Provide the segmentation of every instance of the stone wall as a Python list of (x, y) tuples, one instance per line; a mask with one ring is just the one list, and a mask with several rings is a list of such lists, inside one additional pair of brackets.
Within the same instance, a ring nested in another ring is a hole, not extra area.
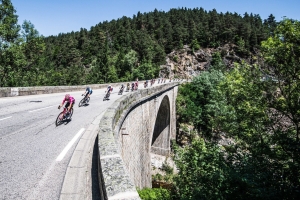
[[(158, 134), (161, 130), (162, 137), (153, 144), (159, 149), (165, 149), (164, 153), (169, 153), (170, 139), (175, 137), (175, 132), (171, 133), (176, 129), (175, 112), (175, 101), (177, 93), (177, 89), (178, 83), (174, 82), (146, 89), (139, 90), (133, 93), (127, 94), (115, 102), (106, 112), (100, 122), (100, 130), (98, 135), (99, 155), (99, 166), (102, 170), (102, 174), (98, 174), (103, 180), (102, 189), (106, 191), (106, 196), (103, 198), (116, 199), (121, 196), (124, 199), (139, 199), (138, 195), (135, 188), (151, 187), (151, 158), (150, 154), (155, 126), (159, 127), (161, 124), (156, 121), (159, 110), (164, 110), (160, 114), (164, 113), (169, 119), (161, 126), (165, 126), (163, 130), (158, 129)], [(161, 137), (159, 133), (157, 138)], [(165, 103), (161, 103), (163, 100)]]
[[(86, 89), (87, 85), (81, 85), (77, 86), (48, 86), (28, 87), (1, 87), (0, 90), (0, 98), (3, 97), (23, 96), (27, 95), (46, 94), (54, 93), (67, 92), (78, 91), (82, 91)], [(108, 88), (106, 87), (110, 84), (93, 84), (89, 85), (92, 89), (97, 89)], [(109, 83), (114, 87), (119, 87), (121, 83)]]

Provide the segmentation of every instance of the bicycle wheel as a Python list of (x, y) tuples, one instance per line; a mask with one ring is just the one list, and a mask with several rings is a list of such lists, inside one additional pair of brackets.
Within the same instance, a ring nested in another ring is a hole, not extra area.
[(88, 97), (85, 103), (88, 104), (90, 100), (90, 97)]
[(81, 107), (84, 103), (85, 98), (84, 100), (84, 98), (79, 102), (78, 106)]
[(58, 126), (61, 125), (63, 123), (64, 117), (63, 112), (60, 112), (57, 118), (55, 123), (57, 127)]
[(68, 113), (70, 113), (67, 119), (71, 119), (71, 118), (73, 114), (73, 108), (71, 108), (70, 112)]

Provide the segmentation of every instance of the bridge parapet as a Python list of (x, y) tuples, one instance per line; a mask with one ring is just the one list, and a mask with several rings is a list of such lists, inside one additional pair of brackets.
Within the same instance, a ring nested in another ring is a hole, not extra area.
[[(0, 98), (3, 97), (26, 96), (27, 95), (47, 94), (64, 92), (81, 91), (85, 90), (87, 86), (88, 85), (79, 85), (77, 86), (45, 86), (25, 87), (0, 87)], [(92, 84), (88, 86), (92, 87), (94, 89), (100, 89), (107, 88), (109, 84), (113, 86), (111, 87), (116, 87), (121, 86), (119, 85), (123, 83), (109, 83), (105, 84)]]
[[(144, 185), (143, 183), (139, 184), (133, 183), (137, 181), (132, 176), (132, 170), (128, 169), (129, 165), (127, 160), (124, 162), (123, 154), (124, 148), (120, 142), (123, 134), (126, 135), (126, 128), (122, 131), (122, 126), (130, 112), (141, 105), (145, 102), (155, 100), (157, 96), (161, 96), (162, 94), (172, 90), (180, 84), (177, 82), (173, 82), (149, 88), (136, 91), (137, 92), (130, 93), (115, 101), (113, 105), (107, 109), (100, 122), (100, 129), (98, 135), (98, 143), (99, 151), (98, 168), (100, 188), (103, 199), (140, 199), (135, 187), (138, 186)], [(128, 159), (128, 154), (135, 152), (127, 152), (127, 156), (125, 159)], [(156, 117), (157, 112), (153, 113)], [(128, 150), (132, 150), (129, 147)]]

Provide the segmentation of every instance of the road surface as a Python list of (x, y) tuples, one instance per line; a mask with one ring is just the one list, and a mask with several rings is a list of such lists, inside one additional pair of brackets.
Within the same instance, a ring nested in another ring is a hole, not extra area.
[[(0, 195), (0, 199), (59, 199), (61, 189), (68, 164), (81, 135), (93, 120), (104, 111), (116, 100), (122, 96), (118, 94), (118, 88), (114, 88), (109, 101), (102, 101), (105, 94), (105, 89), (94, 90), (88, 106), (78, 108), (78, 103), (82, 98), (81, 94), (85, 91), (79, 92), (69, 92), (76, 100), (74, 107), (74, 113), (70, 122), (56, 127), (55, 121), (60, 111), (57, 107), (64, 98), (65, 93), (48, 94), (27, 96), (0, 98)], [(72, 138), (75, 142), (71, 144)]]

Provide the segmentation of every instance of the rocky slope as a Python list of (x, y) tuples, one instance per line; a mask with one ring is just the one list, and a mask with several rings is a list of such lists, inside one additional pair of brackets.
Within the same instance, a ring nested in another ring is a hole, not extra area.
[(172, 52), (166, 56), (166, 64), (161, 66), (160, 73), (159, 77), (176, 78), (191, 78), (199, 74), (203, 71), (207, 70), (210, 66), (211, 61), (212, 59), (212, 55), (217, 52), (220, 52), (224, 63), (229, 68), (233, 67), (235, 63), (240, 63), (243, 61), (250, 64), (257, 64), (262, 62), (261, 56), (259, 50), (254, 50), (254, 52), (247, 52), (243, 54), (238, 49), (236, 45), (232, 44), (227, 44), (223, 46), (216, 48), (202, 48), (198, 50), (193, 52), (191, 48), (186, 44), (182, 49), (178, 50)]

